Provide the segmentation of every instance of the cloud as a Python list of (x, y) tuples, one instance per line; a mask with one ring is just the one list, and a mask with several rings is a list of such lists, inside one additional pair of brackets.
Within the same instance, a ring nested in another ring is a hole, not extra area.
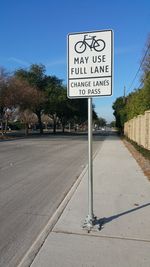
[(62, 65), (66, 64), (66, 59), (62, 59), (53, 61), (50, 62), (45, 64), (46, 67), (57, 66), (58, 65)]
[[(7, 59), (7, 61), (16, 63), (20, 65), (23, 65), (27, 67), (31, 64), (30, 63), (21, 59), (15, 57), (11, 57)], [(46, 63), (45, 62), (45, 67), (57, 66), (61, 65), (65, 65), (66, 63), (66, 59), (60, 59), (53, 61)]]
[(14, 57), (10, 57), (9, 59), (8, 57), (8, 61), (12, 61), (18, 64), (25, 65), (23, 66), (27, 66), (31, 65), (27, 62), (20, 59)]
[(128, 46), (115, 48), (115, 54), (117, 55), (129, 53), (137, 51), (138, 49), (137, 45), (130, 45), (132, 46)]

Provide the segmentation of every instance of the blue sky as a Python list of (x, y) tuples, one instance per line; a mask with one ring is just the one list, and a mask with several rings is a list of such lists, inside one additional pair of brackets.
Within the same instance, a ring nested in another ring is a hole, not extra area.
[(67, 43), (66, 38), (68, 33), (77, 32), (110, 29), (114, 29), (114, 81), (113, 96), (109, 97), (101, 97), (93, 99), (98, 115), (105, 118), (108, 122), (113, 120), (112, 104), (116, 98), (123, 95), (123, 89), (126, 85), (127, 94), (140, 84), (140, 72), (131, 89), (130, 86), (135, 75), (139, 67), (141, 59), (144, 53), (145, 44), (150, 30), (150, 0), (125, 0), (127, 1), (112, 0), (103, 1), (97, 0), (57, 0), (53, 1), (49, 0), (0, 0), (0, 23), (1, 27), (0, 60), (0, 65), (11, 71), (21, 67), (27, 68), (31, 63), (41, 63), (45, 65), (47, 70), (47, 74), (51, 75), (55, 75), (59, 78), (63, 79), (65, 84), (67, 80)]

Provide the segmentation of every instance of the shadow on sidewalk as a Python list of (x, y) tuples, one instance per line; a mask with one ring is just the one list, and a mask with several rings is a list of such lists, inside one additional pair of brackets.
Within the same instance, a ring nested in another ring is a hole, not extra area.
[(136, 208), (134, 208), (130, 210), (114, 215), (115, 216), (100, 218), (99, 220), (97, 217), (94, 223), (94, 225), (99, 225), (99, 230), (101, 230), (104, 225), (114, 220), (115, 220), (120, 217), (125, 215), (136, 211), (140, 209), (144, 208), (148, 206), (150, 206), (150, 203), (149, 203), (142, 205)]

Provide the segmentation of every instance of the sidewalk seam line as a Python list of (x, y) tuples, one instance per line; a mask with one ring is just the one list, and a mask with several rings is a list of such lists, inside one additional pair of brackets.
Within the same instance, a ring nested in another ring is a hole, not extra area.
[(127, 240), (132, 241), (143, 242), (150, 243), (150, 240), (143, 239), (133, 238), (123, 237), (115, 236), (99, 235), (95, 235), (91, 233), (92, 234), (86, 233), (80, 233), (70, 232), (58, 230), (52, 230), (52, 233), (61, 234), (71, 235), (86, 236), (90, 237), (103, 238), (112, 239)]

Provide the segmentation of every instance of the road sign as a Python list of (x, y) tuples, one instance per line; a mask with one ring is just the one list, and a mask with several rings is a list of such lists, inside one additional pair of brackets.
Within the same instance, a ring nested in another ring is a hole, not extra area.
[(86, 32), (69, 34), (68, 37), (68, 98), (88, 98), (88, 215), (85, 221), (84, 227), (90, 231), (95, 224), (96, 217), (94, 216), (93, 207), (93, 171), (92, 148), (92, 97), (101, 96), (108, 96), (112, 95), (112, 75), (113, 53), (113, 35), (112, 30), (107, 30), (103, 31)]
[(113, 53), (113, 34), (112, 30), (107, 30), (103, 31), (86, 32), (69, 34), (68, 37), (68, 98), (83, 98), (101, 96), (108, 96), (112, 95), (112, 75)]

